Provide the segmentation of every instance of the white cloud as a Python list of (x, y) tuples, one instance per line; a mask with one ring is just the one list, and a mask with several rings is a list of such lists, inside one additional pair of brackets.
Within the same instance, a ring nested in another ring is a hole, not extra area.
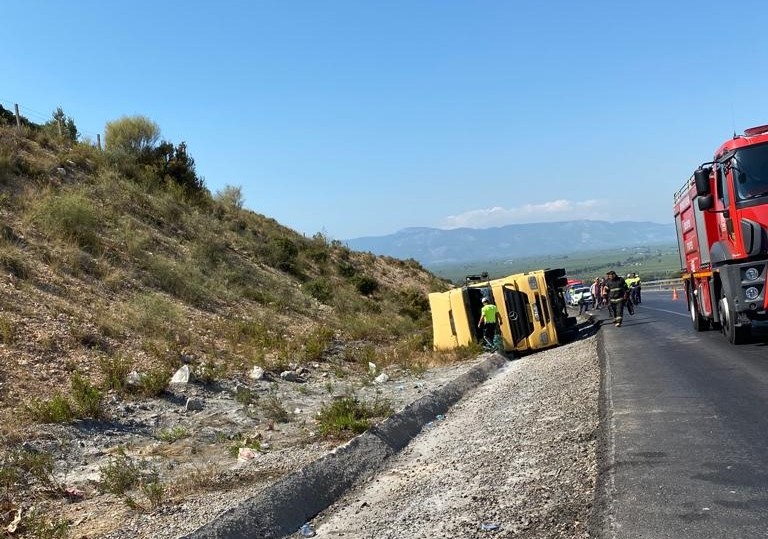
[(577, 202), (562, 199), (536, 204), (528, 204), (515, 208), (505, 208), (497, 206), (491, 208), (471, 210), (458, 215), (445, 217), (439, 225), (443, 228), (457, 228), (461, 227), (476, 228), (483, 228), (513, 224), (540, 222), (546, 222), (583, 219), (604, 220), (609, 218), (605, 203), (597, 200), (589, 200)]

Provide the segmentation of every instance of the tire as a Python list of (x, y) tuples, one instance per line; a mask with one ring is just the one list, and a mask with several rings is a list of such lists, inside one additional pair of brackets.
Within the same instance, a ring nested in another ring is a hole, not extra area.
[(693, 327), (696, 331), (701, 332), (710, 329), (710, 321), (702, 317), (698, 307), (698, 303), (694, 294), (689, 289), (688, 294), (688, 298), (689, 310)]
[(734, 311), (732, 302), (722, 294), (718, 303), (719, 314), (720, 312), (721, 328), (722, 332), (727, 339), (732, 344), (737, 345), (745, 343), (749, 338), (751, 334), (751, 325), (746, 325), (736, 326), (735, 321), (736, 317)]

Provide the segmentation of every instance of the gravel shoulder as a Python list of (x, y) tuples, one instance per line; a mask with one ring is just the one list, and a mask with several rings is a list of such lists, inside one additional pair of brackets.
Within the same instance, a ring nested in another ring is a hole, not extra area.
[(600, 371), (595, 335), (564, 346), (516, 360), (455, 406), (444, 418), (423, 431), (406, 449), (388, 461), (384, 470), (343, 497), (313, 521), (318, 537), (392, 538), (457, 537), (468, 538), (493, 537), (591, 538), (589, 527), (597, 482)]

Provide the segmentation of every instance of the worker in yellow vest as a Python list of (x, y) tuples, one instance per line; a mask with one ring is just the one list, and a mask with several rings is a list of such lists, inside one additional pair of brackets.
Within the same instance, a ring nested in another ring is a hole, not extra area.
[(630, 299), (632, 303), (637, 304), (641, 303), (641, 281), (639, 276), (635, 272), (631, 272), (625, 280), (630, 291)]
[(482, 306), (480, 319), (478, 323), (478, 328), (482, 327), (483, 335), (487, 346), (494, 347), (494, 341), (497, 329), (501, 324), (498, 308), (490, 302), (489, 298), (484, 296), (482, 299)]

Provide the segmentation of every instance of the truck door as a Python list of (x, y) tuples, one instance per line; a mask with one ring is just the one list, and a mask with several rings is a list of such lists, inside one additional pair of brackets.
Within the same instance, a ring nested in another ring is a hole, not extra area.
[(504, 301), (507, 314), (507, 322), (509, 326), (514, 346), (517, 346), (519, 342), (532, 334), (534, 328), (530, 321), (528, 314), (529, 310), (529, 301), (528, 297), (525, 293), (515, 290), (510, 286), (505, 284), (503, 288)]

